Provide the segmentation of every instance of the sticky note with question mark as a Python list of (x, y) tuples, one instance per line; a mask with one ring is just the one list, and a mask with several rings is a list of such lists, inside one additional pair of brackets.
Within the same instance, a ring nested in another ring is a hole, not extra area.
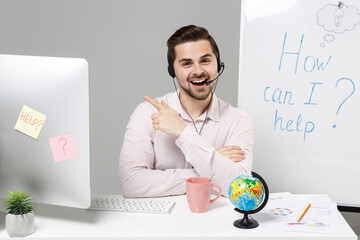
[(17, 121), (15, 127), (15, 129), (27, 135), (36, 139), (38, 139), (39, 136), (44, 123), (47, 116), (43, 114), (25, 105), (24, 105)]
[(48, 138), (55, 162), (60, 162), (66, 160), (77, 158), (80, 156), (74, 137), (73, 133), (69, 133), (61, 135)]

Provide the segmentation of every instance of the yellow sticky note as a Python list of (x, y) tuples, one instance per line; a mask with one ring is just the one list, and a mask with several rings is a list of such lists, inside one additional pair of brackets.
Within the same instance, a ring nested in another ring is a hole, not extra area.
[(33, 109), (24, 105), (17, 121), (15, 127), (15, 129), (23, 133), (36, 139), (38, 139), (40, 133), (46, 117), (47, 116)]

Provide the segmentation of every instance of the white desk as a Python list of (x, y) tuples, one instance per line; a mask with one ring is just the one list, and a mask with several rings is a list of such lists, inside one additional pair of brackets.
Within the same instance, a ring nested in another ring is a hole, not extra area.
[[(165, 215), (113, 212), (93, 211), (76, 209), (44, 205), (39, 205), (35, 219), (36, 231), (34, 234), (28, 236), (29, 239), (87, 239), (91, 238), (100, 239), (106, 238), (111, 239), (140, 239), (144, 238), (151, 239), (210, 239), (249, 239), (254, 240), (267, 239), (271, 239), (275, 240), (284, 239), (308, 240), (312, 239), (335, 240), (345, 239), (357, 240), (357, 237), (345, 220), (339, 213), (342, 234), (337, 236), (321, 234), (288, 232), (271, 231), (261, 227), (247, 230), (236, 228), (233, 225), (234, 220), (241, 218), (241, 214), (234, 211), (232, 206), (228, 199), (222, 198), (210, 205), (209, 211), (205, 213), (197, 214), (190, 212), (187, 205), (186, 196), (167, 197), (166, 199), (176, 201), (176, 205), (171, 214)], [(327, 195), (295, 195), (300, 199), (326, 202), (331, 200)], [(0, 239), (9, 238), (5, 229), (0, 229)]]

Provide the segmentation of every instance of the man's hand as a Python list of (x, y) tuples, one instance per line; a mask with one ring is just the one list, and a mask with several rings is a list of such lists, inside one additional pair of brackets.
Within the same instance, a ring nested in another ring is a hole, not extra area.
[(157, 111), (159, 112), (152, 114), (151, 118), (152, 118), (153, 123), (153, 128), (157, 130), (160, 130), (170, 135), (177, 137), (179, 137), (183, 131), (185, 129), (186, 125), (182, 120), (179, 115), (180, 114), (170, 107), (162, 100), (160, 104), (157, 100), (145, 95), (144, 99), (150, 103), (159, 110)]
[(228, 158), (232, 161), (236, 163), (242, 161), (244, 158), (245, 160), (245, 151), (244, 151), (238, 146), (231, 145), (229, 146), (225, 146), (217, 150), (217, 152), (224, 156)]

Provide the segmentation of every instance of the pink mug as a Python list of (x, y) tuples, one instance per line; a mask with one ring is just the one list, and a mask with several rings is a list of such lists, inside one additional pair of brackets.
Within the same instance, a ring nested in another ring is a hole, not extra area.
[[(208, 209), (209, 204), (215, 202), (221, 195), (221, 189), (218, 185), (211, 183), (209, 178), (201, 177), (194, 177), (187, 179), (186, 186), (186, 191), (188, 204), (191, 211), (195, 213), (202, 213), (207, 211)], [(217, 187), (219, 191), (219, 193), (216, 198), (212, 199), (210, 199), (211, 195), (211, 191), (212, 187)]]

